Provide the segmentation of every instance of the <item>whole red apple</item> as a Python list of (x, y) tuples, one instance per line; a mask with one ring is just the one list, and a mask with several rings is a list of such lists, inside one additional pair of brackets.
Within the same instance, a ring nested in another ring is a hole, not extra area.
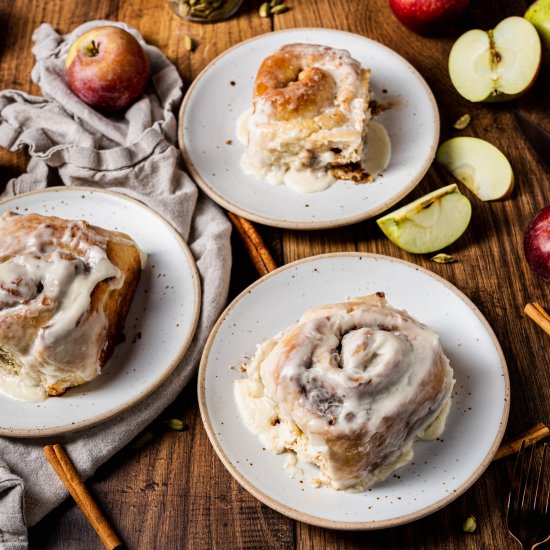
[(524, 250), (527, 261), (530, 267), (547, 282), (550, 282), (550, 204), (539, 212), (529, 225), (525, 234), (524, 241)]
[(389, 4), (398, 20), (411, 30), (421, 34), (431, 34), (439, 31), (449, 24), (456, 20), (469, 4), (469, 0), (389, 0)]
[(102, 26), (91, 30), (78, 37), (69, 49), (66, 61), (66, 72), (70, 87), (84, 102), (99, 110), (109, 112), (116, 111), (124, 108), (143, 92), (149, 78), (149, 63), (143, 48), (133, 36), (121, 28), (113, 26)]

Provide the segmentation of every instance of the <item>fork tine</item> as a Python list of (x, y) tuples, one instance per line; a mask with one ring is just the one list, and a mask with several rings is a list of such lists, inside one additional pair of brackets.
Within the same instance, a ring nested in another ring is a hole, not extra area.
[(545, 470), (546, 453), (547, 449), (547, 445), (546, 442), (543, 446), (543, 451), (542, 458), (538, 472), (538, 473), (533, 502), (533, 510), (539, 509), (541, 512), (546, 513), (548, 506), (548, 494), (546, 499), (546, 503), (544, 503), (544, 493), (545, 479), (543, 473)]
[[(542, 538), (532, 546), (532, 550), (536, 548), (540, 545), (550, 540), (550, 519), (548, 518), (550, 494), (550, 484), (548, 480), (548, 466), (547, 461), (550, 455), (547, 451), (548, 445), (546, 442), (543, 446), (542, 458), (538, 475), (536, 494), (537, 496), (534, 509), (540, 515), (541, 521), (541, 534)], [(546, 492), (546, 498), (544, 495)]]
[(523, 466), (525, 450), (525, 440), (523, 440), (519, 451), (517, 455), (512, 475), (512, 479), (508, 501), (508, 511), (519, 509), (521, 498), (521, 488), (523, 473)]
[(534, 444), (528, 455), (523, 441), (514, 466), (507, 508), (507, 525), (509, 533), (526, 549), (533, 550), (541, 544), (550, 540), (550, 519), (549, 515), (550, 495), (550, 479), (548, 475), (548, 462), (550, 455), (547, 444), (543, 444), (540, 463), (537, 459), (537, 448)]
[(536, 467), (534, 463), (535, 462), (536, 442), (531, 448), (528, 460), (527, 470), (525, 473), (525, 479), (523, 480), (522, 495), (520, 507), (526, 510), (534, 510), (536, 501), (534, 493), (536, 489), (535, 486), (535, 471)]

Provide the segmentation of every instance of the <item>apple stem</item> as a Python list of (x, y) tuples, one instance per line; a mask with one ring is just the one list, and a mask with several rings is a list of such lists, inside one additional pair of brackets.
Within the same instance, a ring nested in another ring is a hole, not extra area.
[(90, 56), (94, 57), (98, 55), (99, 53), (99, 44), (92, 40), (91, 43), (90, 47), (88, 49)]

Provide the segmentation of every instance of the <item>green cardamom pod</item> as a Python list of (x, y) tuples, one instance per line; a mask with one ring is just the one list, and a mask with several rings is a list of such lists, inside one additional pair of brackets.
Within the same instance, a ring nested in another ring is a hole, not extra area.
[(183, 43), (184, 47), (187, 51), (192, 52), (195, 48), (195, 44), (192, 38), (188, 35), (187, 34), (184, 38)]
[(271, 8), (270, 13), (274, 15), (281, 14), (286, 12), (289, 10), (288, 6), (284, 5), (285, 4), (281, 4)]
[(153, 439), (153, 436), (152, 432), (148, 431), (144, 432), (137, 437), (131, 447), (136, 449), (142, 447), (148, 443)]
[(464, 532), (473, 533), (476, 529), (477, 525), (476, 520), (474, 516), (470, 515), (466, 519), (463, 523), (462, 528)]
[(431, 260), (437, 263), (439, 263), (443, 264), (456, 262), (456, 259), (452, 256), (444, 253), (440, 253), (432, 257)]
[(188, 425), (186, 424), (181, 420), (176, 418), (172, 418), (172, 419), (165, 420), (164, 423), (173, 430), (178, 431), (183, 431), (187, 429), (188, 429)]
[(453, 127), (456, 129), (460, 130), (464, 129), (469, 125), (471, 118), (469, 114), (466, 114), (462, 116), (454, 123)]

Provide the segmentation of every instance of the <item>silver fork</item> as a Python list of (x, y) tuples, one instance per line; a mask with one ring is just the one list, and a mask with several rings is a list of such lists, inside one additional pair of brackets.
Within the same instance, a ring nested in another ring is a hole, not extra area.
[(507, 524), (510, 534), (521, 544), (523, 549), (532, 550), (550, 539), (550, 518), (549, 507), (550, 487), (548, 487), (548, 459), (547, 444), (543, 444), (542, 459), (538, 468), (536, 464), (536, 445), (533, 445), (528, 457), (525, 448), (525, 441), (523, 441), (515, 463), (507, 506)]

